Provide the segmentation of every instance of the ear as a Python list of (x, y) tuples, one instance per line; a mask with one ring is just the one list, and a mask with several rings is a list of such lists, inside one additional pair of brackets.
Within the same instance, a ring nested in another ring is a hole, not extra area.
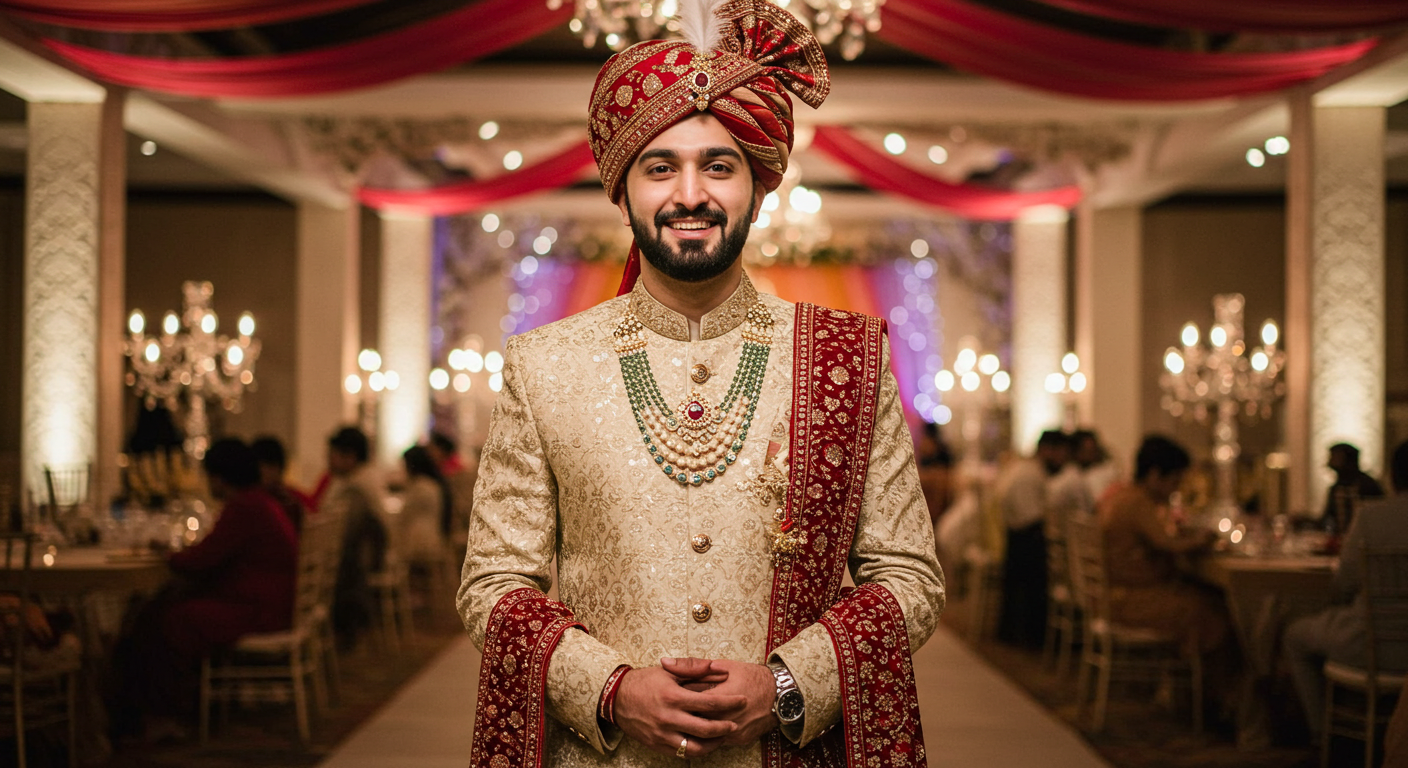
[(629, 201), (628, 195), (626, 191), (624, 182), (622, 182), (622, 192), (616, 204), (621, 212), (622, 224), (629, 228), (631, 224)]
[(751, 223), (756, 223), (758, 217), (762, 211), (762, 203), (767, 194), (767, 191), (761, 182), (755, 179), (753, 185), (753, 194), (752, 219)]

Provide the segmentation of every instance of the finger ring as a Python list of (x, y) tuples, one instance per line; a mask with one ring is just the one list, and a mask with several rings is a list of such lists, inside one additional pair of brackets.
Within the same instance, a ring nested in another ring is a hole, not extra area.
[(688, 739), (684, 738), (681, 742), (679, 747), (676, 752), (676, 756), (682, 759), (686, 758), (686, 754), (689, 743)]

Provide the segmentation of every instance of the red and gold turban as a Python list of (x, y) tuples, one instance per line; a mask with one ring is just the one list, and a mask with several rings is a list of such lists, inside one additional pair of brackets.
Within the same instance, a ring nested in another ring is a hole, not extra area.
[[(600, 72), (593, 89), (589, 111), (589, 139), (604, 186), (614, 203), (620, 200), (623, 175), (638, 153), (663, 131), (692, 114), (707, 110), (727, 129), (747, 155), (756, 179), (770, 192), (780, 185), (795, 135), (790, 92), (815, 109), (829, 93), (830, 79), (824, 52), (813, 34), (788, 12), (763, 0), (729, 0), (715, 10), (722, 32), (717, 44), (705, 52), (684, 39), (643, 41), (612, 57)], [(634, 247), (623, 288), (633, 286), (636, 256)]]
[(789, 91), (815, 109), (829, 93), (829, 74), (823, 50), (810, 31), (786, 11), (763, 0), (730, 0), (715, 11), (723, 21), (723, 33), (716, 50), (702, 52), (685, 40), (645, 40), (612, 57), (599, 74), (592, 93), (589, 114), (590, 143), (599, 166), (603, 183), (613, 202), (619, 200), (622, 177), (627, 166), (648, 143), (673, 124), (698, 111), (709, 110), (746, 150), (756, 175), (770, 192), (780, 184), (795, 135)]

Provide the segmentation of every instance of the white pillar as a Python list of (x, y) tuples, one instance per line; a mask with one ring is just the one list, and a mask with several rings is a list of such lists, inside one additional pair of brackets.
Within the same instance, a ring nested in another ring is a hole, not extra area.
[(126, 93), (123, 89), (110, 88), (103, 107), (100, 144), (100, 223), (99, 250), (100, 276), (98, 350), (98, 406), (96, 503), (104, 506), (121, 490), (121, 470), (116, 461), (124, 448), (126, 388), (124, 377), (126, 366), (124, 351), (127, 311), (125, 290), (126, 158), (127, 136), (123, 123)]
[(1084, 204), (1078, 211), (1075, 301), (1075, 349), (1089, 384), (1078, 400), (1081, 422), (1096, 429), (1113, 457), (1123, 466), (1129, 466), (1142, 438), (1141, 380), (1142, 210), (1136, 207), (1097, 210)]
[(326, 466), (326, 440), (340, 424), (353, 422), (356, 406), (342, 386), (344, 377), (355, 372), (360, 342), (359, 266), (360, 262), (359, 208), (354, 205), (347, 209), (336, 209), (305, 202), (298, 206), (298, 243), (295, 376), (296, 420), (290, 463), (296, 481), (309, 488), (317, 479)]
[(23, 486), (33, 492), (43, 487), (43, 466), (90, 464), (97, 462), (98, 392), (99, 233), (100, 143), (103, 112), (102, 103), (35, 103), (28, 104), (29, 138), (26, 183), (25, 279), (21, 441)]
[(400, 379), (396, 390), (383, 393), (380, 400), (377, 440), (377, 456), (387, 468), (397, 467), (402, 452), (425, 436), (429, 425), (430, 389), (428, 379), (431, 354), (431, 280), (434, 239), (433, 219), (429, 217), (383, 213), (381, 219), (382, 238), (379, 337), (379, 348), (384, 370), (395, 371)]
[[(1290, 446), (1292, 452), (1304, 451), (1305, 495), (1292, 500), (1302, 508), (1319, 509), (1330, 479), (1321, 469), (1329, 445), (1343, 441), (1359, 447), (1363, 470), (1381, 477), (1384, 467), (1385, 372), (1385, 178), (1383, 150), (1387, 118), (1383, 107), (1314, 107), (1303, 101), (1294, 111), (1292, 147), (1310, 167), (1292, 176), (1288, 291), (1304, 292), (1299, 296), (1289, 296), (1288, 309), (1308, 314), (1287, 328), (1288, 343), (1294, 331), (1307, 328), (1309, 344), (1308, 393), (1308, 442)], [(1288, 349), (1288, 357), (1302, 347), (1295, 344)], [(1297, 195), (1308, 196), (1296, 207)]]
[(1063, 208), (1043, 206), (1029, 210), (1013, 223), (1012, 292), (1013, 318), (1012, 343), (1012, 437), (1014, 449), (1023, 454), (1031, 454), (1042, 431), (1062, 426), (1062, 404), (1058, 396), (1045, 391), (1045, 379), (1048, 374), (1060, 371), (1060, 360), (1066, 350), (1066, 251), (1068, 214)]

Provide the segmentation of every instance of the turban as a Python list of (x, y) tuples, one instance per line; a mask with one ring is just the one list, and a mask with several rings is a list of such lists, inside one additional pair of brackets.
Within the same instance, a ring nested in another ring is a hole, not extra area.
[[(745, 152), (756, 179), (770, 192), (780, 186), (795, 135), (790, 92), (815, 109), (829, 93), (830, 79), (824, 52), (813, 34), (790, 13), (764, 0), (730, 0), (720, 5), (708, 0), (682, 0), (682, 5), (717, 6), (708, 22), (717, 22), (717, 39), (697, 46), (702, 34), (690, 34), (691, 40), (657, 40), (641, 42), (612, 57), (597, 76), (589, 107), (589, 140), (605, 188), (614, 203), (621, 199), (624, 173), (640, 151), (665, 130), (690, 115), (707, 110), (724, 126)], [(634, 245), (621, 290), (629, 291), (638, 275), (638, 253)], [(681, 22), (688, 32), (691, 25), (682, 13)]]

